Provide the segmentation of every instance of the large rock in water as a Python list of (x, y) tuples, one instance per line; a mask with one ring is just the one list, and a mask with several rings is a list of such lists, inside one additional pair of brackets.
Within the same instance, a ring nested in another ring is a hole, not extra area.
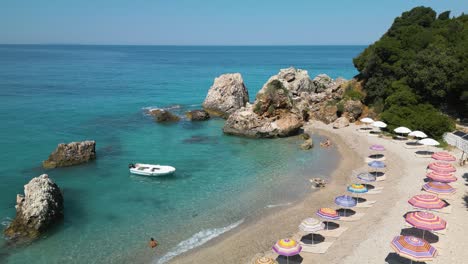
[(63, 143), (59, 144), (55, 151), (51, 153), (48, 159), (43, 162), (43, 168), (50, 168), (63, 167), (75, 165), (87, 162), (96, 158), (96, 153), (95, 149), (96, 141), (87, 141), (77, 142), (73, 142), (66, 144)]
[(231, 114), (242, 107), (244, 107), (249, 101), (249, 97), (247, 89), (240, 73), (234, 73), (232, 74), (224, 74), (215, 79), (213, 84), (209, 90), (205, 100), (204, 101), (202, 106), (211, 116), (220, 116), (226, 119)]
[(204, 121), (209, 119), (210, 117), (209, 113), (203, 110), (194, 110), (186, 112), (186, 116), (189, 120), (194, 121)]
[(271, 117), (259, 115), (254, 112), (252, 105), (244, 107), (230, 115), (223, 128), (224, 133), (234, 135), (258, 138), (262, 138), (283, 137), (296, 134), (304, 122), (296, 115), (286, 111), (278, 114), (277, 116)]
[(160, 123), (169, 122), (176, 122), (180, 120), (180, 119), (181, 118), (167, 110), (163, 109), (151, 109), (150, 111), (149, 109), (149, 114), (153, 116), (156, 122)]
[(18, 240), (24, 239), (28, 240), (37, 238), (42, 233), (63, 217), (64, 203), (62, 194), (58, 186), (45, 174), (32, 179), (29, 183), (24, 186), (24, 195), (17, 194), (16, 214), (15, 218), (4, 232), (7, 237)]

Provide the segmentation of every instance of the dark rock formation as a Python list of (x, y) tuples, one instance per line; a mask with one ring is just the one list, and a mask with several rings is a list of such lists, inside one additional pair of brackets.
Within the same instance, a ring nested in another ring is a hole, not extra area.
[(150, 115), (152, 115), (155, 119), (155, 121), (160, 123), (165, 122), (176, 122), (180, 120), (180, 119), (181, 118), (167, 110), (161, 109), (152, 109), (150, 110), (149, 111)]
[(70, 166), (79, 164), (87, 162), (96, 158), (96, 153), (95, 149), (96, 141), (83, 141), (81, 142), (73, 142), (66, 144), (63, 143), (59, 144), (54, 152), (52, 152), (47, 160), (43, 161), (43, 168), (52, 168)]
[(213, 84), (209, 90), (203, 105), (204, 110), (213, 116), (218, 116), (226, 118), (231, 114), (242, 107), (244, 107), (249, 101), (249, 97), (247, 89), (244, 84), (241, 74), (237, 73), (231, 74), (224, 74), (215, 79)]
[(203, 110), (194, 110), (186, 112), (186, 116), (189, 120), (194, 121), (204, 121), (209, 119), (210, 117), (209, 113)]
[(64, 203), (62, 194), (58, 186), (45, 174), (32, 179), (29, 183), (24, 186), (24, 196), (19, 194), (17, 196), (16, 213), (16, 217), (4, 232), (6, 236), (15, 240), (29, 240), (37, 238), (40, 234), (50, 228), (54, 223), (63, 218)]

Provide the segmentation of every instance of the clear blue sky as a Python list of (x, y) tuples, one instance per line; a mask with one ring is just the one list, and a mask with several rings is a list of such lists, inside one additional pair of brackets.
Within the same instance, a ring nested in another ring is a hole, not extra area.
[(128, 44), (225, 45), (273, 45), (368, 44), (378, 39), (391, 24), (394, 18), (403, 12), (420, 5), (430, 6), (438, 12), (450, 10), (454, 16), (467, 11), (468, 0), (286, 0), (280, 1), (272, 0), (107, 0), (0, 0), (0, 43), (23, 43), (108, 44)]

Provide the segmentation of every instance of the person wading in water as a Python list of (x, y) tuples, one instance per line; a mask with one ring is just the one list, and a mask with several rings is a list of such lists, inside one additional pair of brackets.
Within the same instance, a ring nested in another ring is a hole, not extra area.
[(152, 248), (156, 248), (158, 246), (158, 242), (155, 240), (153, 239), (155, 238), (150, 238), (149, 246)]

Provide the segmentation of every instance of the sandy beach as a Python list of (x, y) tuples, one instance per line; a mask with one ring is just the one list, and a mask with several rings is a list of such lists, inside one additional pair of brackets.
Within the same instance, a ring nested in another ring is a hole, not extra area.
[[(333, 243), (325, 254), (301, 253), (302, 263), (409, 263), (394, 255), (389, 242), (396, 236), (401, 234), (403, 229), (407, 229), (403, 215), (412, 209), (407, 200), (414, 195), (422, 193), (421, 187), (424, 183), (426, 165), (433, 159), (416, 157), (414, 149), (405, 149), (402, 143), (397, 143), (385, 138), (371, 137), (356, 131), (356, 125), (352, 124), (348, 127), (337, 130), (332, 129), (330, 125), (316, 122), (306, 127), (306, 132), (323, 134), (330, 138), (341, 154), (342, 160), (331, 176), (331, 181), (326, 188), (312, 192), (300, 202), (288, 207), (276, 208), (264, 216), (244, 223), (237, 228), (209, 242), (201, 247), (173, 259), (170, 263), (250, 263), (255, 256), (278, 257), (271, 251), (271, 247), (278, 239), (291, 237), (299, 240), (302, 236), (298, 231), (298, 225), (306, 217), (315, 217), (315, 211), (321, 207), (338, 208), (333, 202), (335, 196), (345, 194), (347, 185), (356, 182), (355, 173), (368, 171), (364, 160), (370, 153), (368, 147), (372, 144), (382, 144), (386, 148), (387, 180), (378, 182), (374, 185), (385, 189), (379, 194), (362, 196), (367, 199), (377, 201), (371, 208), (352, 208), (358, 213), (364, 213), (363, 219), (353, 222), (338, 222), (349, 229), (338, 238), (327, 237), (325, 241)], [(463, 169), (456, 164), (458, 182), (451, 184), (458, 190), (449, 201), (451, 213), (435, 213), (448, 222), (449, 227), (444, 235), (438, 235), (439, 241), (435, 246), (441, 254), (431, 263), (466, 263), (468, 252), (464, 250), (467, 243), (465, 228), (468, 214), (463, 198), (466, 194), (466, 185), (462, 175), (468, 172), (466, 165)], [(454, 150), (453, 154), (459, 157), (460, 153)], [(318, 141), (314, 147), (318, 149)]]

